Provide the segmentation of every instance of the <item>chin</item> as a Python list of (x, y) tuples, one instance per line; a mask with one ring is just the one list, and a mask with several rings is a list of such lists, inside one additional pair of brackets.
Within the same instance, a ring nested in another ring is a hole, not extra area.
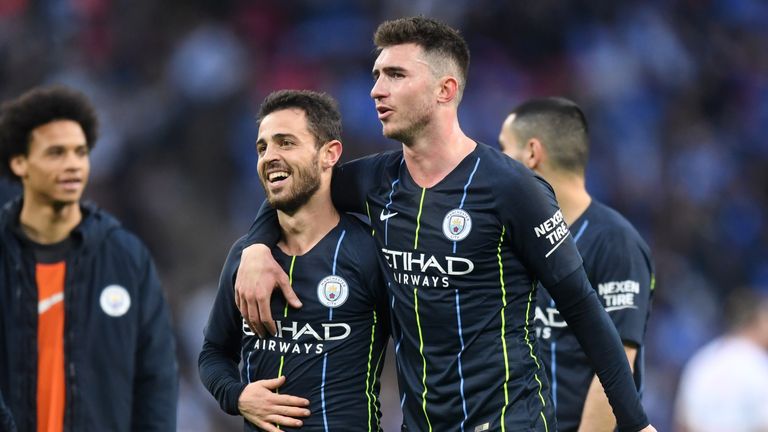
[(79, 204), (81, 199), (77, 198), (79, 199), (54, 199), (52, 200), (52, 204), (54, 207), (61, 208)]

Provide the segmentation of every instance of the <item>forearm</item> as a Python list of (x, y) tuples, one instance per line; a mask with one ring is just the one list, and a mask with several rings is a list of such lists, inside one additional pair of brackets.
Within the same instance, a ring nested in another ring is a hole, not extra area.
[(585, 402), (579, 427), (579, 432), (613, 432), (616, 427), (616, 421), (604, 390), (597, 376), (593, 376), (593, 379), (590, 385)]
[(277, 213), (269, 204), (267, 200), (264, 200), (254, 221), (251, 226), (247, 235), (246, 245), (250, 245), (259, 243), (264, 244), (270, 247), (276, 245), (280, 238), (281, 234)]
[(215, 345), (206, 340), (199, 357), (198, 364), (200, 378), (202, 383), (218, 402), (223, 411), (233, 415), (239, 415), (238, 400), (240, 395), (248, 384), (240, 381), (236, 363), (219, 348)]
[(582, 268), (551, 287), (550, 292), (557, 303), (558, 309), (574, 333), (604, 387), (617, 418), (620, 431), (637, 431), (648, 425), (648, 421), (640, 402), (621, 341), (616, 330), (589, 283)]
[[(589, 432), (598, 431), (613, 432), (616, 427), (616, 420), (604, 390), (597, 376), (593, 376), (587, 395), (583, 409), (579, 430), (579, 432)], [(634, 372), (634, 364), (638, 349), (625, 343), (625, 351), (630, 368)]]

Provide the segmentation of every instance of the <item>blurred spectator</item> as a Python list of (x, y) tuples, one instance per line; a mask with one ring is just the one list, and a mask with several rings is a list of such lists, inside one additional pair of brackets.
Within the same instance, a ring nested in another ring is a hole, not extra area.
[(768, 432), (768, 296), (753, 291), (737, 290), (731, 294), (726, 310), (730, 328), (728, 332), (709, 343), (697, 352), (684, 368), (678, 393), (676, 421), (680, 432)]
[[(102, 140), (91, 156), (98, 165), (88, 194), (146, 241), (154, 256), (176, 317), (188, 310), (200, 287), (215, 287), (225, 253), (238, 232), (244, 232), (263, 197), (255, 175), (255, 158), (243, 156), (255, 142), (254, 103), (277, 88), (307, 88), (327, 91), (338, 99), (345, 119), (345, 159), (397, 147), (382, 137), (369, 93), (373, 46), (369, 36), (382, 19), (422, 13), (445, 20), (462, 30), (473, 52), (470, 83), (459, 114), (468, 134), (493, 146), (506, 112), (526, 98), (559, 94), (578, 102), (591, 120), (592, 149), (587, 183), (595, 198), (619, 210), (637, 228), (657, 255), (658, 287), (647, 335), (647, 383), (643, 395), (651, 420), (659, 430), (672, 430), (672, 403), (680, 370), (690, 355), (717, 332), (723, 315), (719, 301), (734, 285), (768, 285), (768, 55), (768, 3), (762, 0), (622, 1), (595, 0), (516, 2), (493, 0), (460, 1), (447, 10), (437, 1), (220, 0), (112, 1), (101, 0), (0, 0), (0, 99), (5, 100), (39, 84), (61, 82), (85, 91), (103, 115)], [(217, 411), (196, 410), (210, 422), (191, 422), (201, 432), (212, 430), (226, 416)], [(181, 365), (184, 380), (197, 384), (191, 352)], [(183, 386), (182, 399), (198, 400), (200, 385)], [(189, 332), (192, 323), (176, 323), (179, 331)], [(196, 329), (206, 320), (200, 314)]]

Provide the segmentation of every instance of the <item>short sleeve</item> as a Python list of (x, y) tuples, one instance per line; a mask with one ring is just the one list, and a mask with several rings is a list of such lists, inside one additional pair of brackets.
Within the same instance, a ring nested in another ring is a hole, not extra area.
[(615, 325), (623, 341), (642, 346), (650, 304), (652, 285), (654, 278), (652, 264), (647, 250), (637, 238), (625, 230), (612, 230), (605, 233), (600, 242), (595, 264), (591, 271), (590, 280), (599, 298)]

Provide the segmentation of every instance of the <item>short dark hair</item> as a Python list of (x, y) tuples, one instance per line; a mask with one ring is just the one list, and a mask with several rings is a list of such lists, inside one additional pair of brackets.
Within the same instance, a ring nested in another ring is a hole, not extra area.
[(10, 101), (5, 102), (0, 109), (0, 173), (16, 179), (16, 175), (9, 168), (10, 160), (15, 156), (28, 154), (31, 136), (31, 132), (38, 127), (57, 120), (70, 120), (78, 123), (84, 132), (89, 150), (93, 148), (97, 139), (98, 121), (94, 108), (84, 94), (75, 90), (61, 86), (48, 86), (35, 88)]
[(266, 116), (273, 112), (285, 109), (296, 108), (303, 110), (306, 116), (309, 130), (316, 139), (316, 148), (320, 147), (325, 143), (332, 140), (341, 140), (342, 127), (341, 122), (341, 115), (334, 99), (329, 94), (307, 90), (279, 90), (269, 94), (261, 104), (257, 117), (257, 122), (261, 122)]
[(589, 149), (588, 126), (585, 115), (579, 106), (573, 101), (559, 97), (542, 98), (532, 99), (521, 104), (512, 111), (515, 117), (511, 127), (519, 143), (524, 143), (533, 138), (538, 138), (547, 151), (550, 159), (555, 167), (564, 171), (575, 172), (583, 175), (587, 164)]
[(418, 16), (386, 21), (379, 25), (374, 34), (374, 43), (379, 51), (390, 46), (412, 43), (421, 47), (426, 54), (437, 54), (453, 61), (460, 71), (461, 88), (466, 85), (470, 59), (470, 53), (467, 43), (456, 29), (434, 19)]

